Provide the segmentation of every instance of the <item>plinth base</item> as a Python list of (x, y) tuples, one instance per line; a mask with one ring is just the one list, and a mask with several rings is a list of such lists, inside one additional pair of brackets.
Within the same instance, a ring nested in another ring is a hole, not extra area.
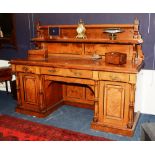
[(29, 109), (22, 108), (20, 107), (16, 107), (16, 111), (15, 109), (16, 112), (28, 115), (35, 116), (39, 118), (43, 118), (47, 116), (52, 113), (52, 112), (56, 110), (63, 105), (63, 104), (62, 100), (61, 102), (59, 102), (53, 106), (49, 108), (44, 111), (36, 111)]
[(101, 123), (97, 122), (92, 122), (91, 124), (91, 128), (95, 130), (103, 131), (104, 132), (108, 132), (116, 134), (120, 134), (120, 135), (132, 137), (134, 134), (135, 129), (140, 115), (140, 112), (137, 112), (135, 116), (134, 124), (133, 125), (131, 129), (127, 128), (120, 128), (116, 127)]

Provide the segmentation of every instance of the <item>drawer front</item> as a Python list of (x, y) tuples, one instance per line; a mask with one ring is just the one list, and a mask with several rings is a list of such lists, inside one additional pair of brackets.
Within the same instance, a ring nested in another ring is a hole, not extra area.
[(130, 74), (119, 73), (105, 72), (100, 72), (99, 75), (99, 79), (102, 80), (118, 81), (127, 82), (129, 82), (129, 78), (130, 80), (129, 75)]
[(37, 68), (33, 66), (27, 66), (21, 65), (17, 65), (16, 67), (16, 71), (19, 72), (32, 73), (36, 73), (37, 72)]
[(87, 78), (92, 78), (92, 73), (91, 71), (83, 70), (69, 69), (54, 68), (49, 68), (50, 67), (46, 68), (41, 68), (41, 74), (54, 75), (65, 76), (72, 77)]

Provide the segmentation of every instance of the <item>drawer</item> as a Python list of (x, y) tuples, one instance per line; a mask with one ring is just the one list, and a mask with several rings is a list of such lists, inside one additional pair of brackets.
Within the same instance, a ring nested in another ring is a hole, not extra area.
[(36, 73), (37, 72), (37, 68), (33, 66), (17, 65), (16, 67), (16, 71), (19, 72), (32, 73)]
[(129, 74), (122, 73), (118, 73), (106, 72), (100, 72), (99, 75), (99, 79), (102, 80), (118, 81), (127, 82), (129, 82), (129, 78), (130, 80), (129, 76), (130, 78)]
[(65, 76), (72, 77), (87, 78), (92, 78), (92, 71), (84, 70), (69, 69), (56, 68), (52, 68), (48, 67), (49, 68), (41, 68), (41, 74), (52, 75)]

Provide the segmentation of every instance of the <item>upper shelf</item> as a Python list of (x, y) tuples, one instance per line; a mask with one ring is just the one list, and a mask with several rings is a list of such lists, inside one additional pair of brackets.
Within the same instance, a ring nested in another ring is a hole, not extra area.
[[(79, 43), (99, 43), (118, 44), (139, 44), (143, 43), (143, 41), (139, 32), (139, 20), (135, 19), (133, 24), (103, 24), (89, 25), (85, 25), (83, 22), (76, 25), (40, 25), (40, 23), (37, 24), (36, 31), (36, 37), (32, 39), (32, 41), (37, 42), (50, 42), (48, 43), (56, 42), (60, 42)], [(120, 30), (118, 34), (118, 31), (116, 34), (116, 30)]]
[(118, 40), (103, 39), (79, 39), (73, 38), (75, 39), (69, 38), (62, 38), (58, 37), (56, 38), (50, 39), (34, 38), (33, 37), (32, 41), (43, 42), (62, 42), (66, 43), (64, 42), (77, 43), (102, 43), (117, 44), (115, 43), (120, 44), (139, 44), (143, 43), (143, 40), (141, 39), (134, 39), (130, 40), (124, 39), (125, 40), (120, 40), (116, 39)]

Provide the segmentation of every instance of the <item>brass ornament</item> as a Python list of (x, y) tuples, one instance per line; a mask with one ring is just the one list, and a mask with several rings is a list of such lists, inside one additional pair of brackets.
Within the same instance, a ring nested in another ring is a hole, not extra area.
[(87, 38), (85, 33), (86, 31), (86, 27), (85, 29), (84, 23), (82, 19), (80, 19), (78, 26), (76, 30), (78, 35), (75, 37), (79, 39), (83, 39)]

